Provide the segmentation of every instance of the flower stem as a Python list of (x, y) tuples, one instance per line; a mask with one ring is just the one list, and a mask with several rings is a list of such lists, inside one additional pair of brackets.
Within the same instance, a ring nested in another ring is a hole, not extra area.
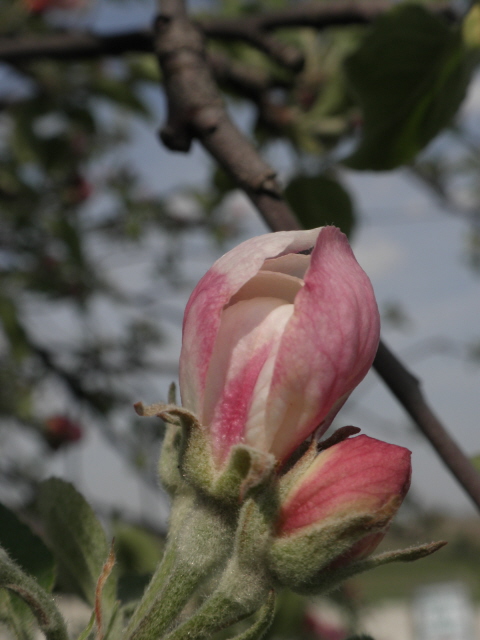
[[(208, 640), (213, 634), (230, 626), (250, 616), (262, 607), (261, 619), (265, 618), (264, 622), (265, 630), (267, 627), (266, 620), (271, 620), (271, 610), (274, 604), (274, 592), (268, 589), (264, 580), (252, 575), (250, 566), (247, 574), (238, 564), (234, 557), (226, 569), (217, 588), (195, 614), (170, 633), (164, 636), (163, 640)], [(262, 626), (260, 623), (259, 632)]]
[(201, 583), (207, 579), (213, 571), (226, 562), (233, 546), (235, 518), (214, 503), (190, 494), (175, 497), (167, 545), (164, 557), (133, 616), (130, 621), (124, 636), (124, 640), (150, 640), (158, 637), (167, 632)]

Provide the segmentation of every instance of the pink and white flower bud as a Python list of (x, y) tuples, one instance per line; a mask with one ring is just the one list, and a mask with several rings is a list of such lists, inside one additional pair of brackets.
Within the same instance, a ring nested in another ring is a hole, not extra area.
[(182, 350), (180, 362), (180, 386), (183, 405), (195, 414), (207, 431), (215, 463), (222, 466), (234, 444), (243, 444), (274, 456), (282, 462), (320, 425), (325, 430), (350, 393), (366, 374), (376, 353), (379, 337), (379, 315), (370, 281), (357, 262), (344, 235), (333, 226), (313, 230), (282, 232), (256, 237), (238, 246), (220, 258), (200, 281), (189, 300), (184, 317)]
[[(327, 569), (336, 569), (349, 563), (366, 557), (375, 549), (383, 538), (391, 521), (405, 497), (410, 484), (411, 471), (410, 450), (361, 435), (341, 442), (320, 452), (306, 470), (297, 477), (283, 499), (275, 530), (275, 539), (273, 552), (274, 562), (281, 567), (290, 558), (292, 548), (297, 553), (305, 553), (307, 563), (311, 563), (314, 557)], [(322, 568), (313, 566), (314, 571)], [(296, 557), (295, 566), (300, 561)]]

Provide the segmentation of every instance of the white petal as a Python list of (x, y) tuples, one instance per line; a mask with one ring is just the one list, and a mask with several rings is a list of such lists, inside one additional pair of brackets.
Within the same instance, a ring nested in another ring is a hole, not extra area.
[(265, 412), (277, 355), (281, 342), (281, 336), (294, 311), (294, 307), (291, 303), (277, 308), (270, 314), (269, 319), (270, 330), (275, 331), (275, 340), (256, 382), (245, 427), (245, 443), (253, 447), (265, 451), (271, 451), (273, 441), (276, 436), (276, 430), (267, 428)]
[(283, 327), (278, 323), (276, 312), (279, 308), (287, 307), (293, 310), (293, 306), (274, 298), (256, 298), (252, 300), (242, 301), (224, 311), (206, 378), (203, 424), (210, 428), (214, 449), (222, 450), (243, 439), (247, 418), (258, 377), (272, 349), (277, 349)]
[(277, 273), (266, 271), (261, 271), (248, 281), (231, 299), (228, 307), (240, 301), (260, 297), (264, 297), (277, 298), (289, 303), (293, 304), (296, 295), (303, 285), (303, 281), (296, 277), (282, 273)]
[(266, 260), (261, 268), (261, 271), (281, 272), (298, 278), (303, 279), (310, 264), (310, 255), (296, 254), (289, 254), (276, 258), (271, 258)]

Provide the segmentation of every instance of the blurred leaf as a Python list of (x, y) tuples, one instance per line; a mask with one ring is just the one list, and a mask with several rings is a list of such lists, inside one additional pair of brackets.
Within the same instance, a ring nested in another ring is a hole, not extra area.
[(133, 573), (142, 574), (153, 573), (162, 555), (162, 549), (163, 545), (158, 537), (136, 526), (119, 523), (115, 528), (115, 546), (118, 564), (121, 571), (128, 573)]
[(480, 47), (480, 5), (474, 4), (464, 19), (462, 27), (463, 39), (466, 45), (470, 47), (476, 48)]
[(442, 19), (429, 13), (422, 7), (408, 3), (397, 8), (378, 20), (358, 51), (345, 61), (347, 75), (363, 109), (364, 127), (359, 147), (344, 163), (354, 169), (385, 170), (410, 162), (421, 149), (438, 133), (451, 122), (465, 95), (472, 71), (472, 62), (463, 45), (460, 30), (448, 27)]
[(35, 619), (32, 612), (25, 602), (15, 595), (4, 589), (0, 589), (0, 623), (3, 623), (8, 629), (14, 633), (14, 637), (19, 640), (33, 640), (36, 634), (35, 623)]
[(40, 538), (32, 532), (30, 528), (19, 520), (17, 516), (4, 505), (0, 504), (0, 546), (4, 548), (15, 562), (27, 573), (35, 577), (40, 585), (47, 590), (51, 590), (54, 582), (54, 562), (53, 555)]
[(332, 224), (340, 228), (350, 238), (355, 224), (355, 214), (351, 197), (342, 185), (336, 180), (325, 175), (313, 176), (299, 175), (292, 179), (285, 190), (285, 196), (303, 226), (307, 229), (325, 225)]
[(278, 595), (275, 619), (269, 633), (269, 637), (276, 638), (298, 638), (311, 637), (305, 633), (306, 626), (305, 621), (306, 606), (307, 602), (306, 598), (289, 591), (283, 591)]
[(8, 339), (12, 355), (16, 359), (20, 360), (30, 352), (28, 341), (25, 331), (18, 318), (17, 309), (13, 301), (8, 297), (4, 295), (0, 295), (0, 325)]
[[(39, 584), (48, 591), (52, 589), (55, 576), (53, 556), (41, 539), (32, 532), (30, 528), (19, 520), (17, 516), (4, 505), (0, 504), (0, 545), (19, 566), (27, 573), (35, 577)], [(0, 590), (0, 617), (15, 633), (17, 637), (23, 640), (33, 637), (35, 627), (33, 614), (27, 604), (16, 595), (5, 590)]]
[[(38, 504), (51, 546), (60, 568), (68, 573), (77, 591), (90, 605), (94, 606), (96, 584), (109, 553), (109, 549), (104, 531), (93, 511), (84, 498), (71, 484), (57, 478), (53, 478), (41, 483)], [(110, 617), (115, 601), (115, 581), (111, 575), (104, 590), (105, 621)]]
[(146, 117), (150, 115), (148, 108), (136, 94), (133, 88), (124, 81), (108, 77), (104, 75), (97, 75), (94, 81), (93, 90), (98, 96), (102, 96), (110, 100), (119, 106), (122, 106), (134, 112), (138, 115), (142, 115)]
[(471, 458), (471, 461), (472, 463), (479, 473), (480, 473), (480, 454), (477, 454)]

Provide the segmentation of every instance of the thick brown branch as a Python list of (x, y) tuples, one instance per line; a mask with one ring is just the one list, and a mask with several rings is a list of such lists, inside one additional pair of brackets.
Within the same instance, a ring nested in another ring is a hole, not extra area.
[[(195, 136), (221, 165), (248, 194), (271, 229), (275, 231), (299, 229), (299, 223), (283, 199), (275, 179), (275, 173), (260, 157), (253, 145), (243, 136), (231, 121), (225, 109), (208, 65), (200, 31), (186, 18), (185, 13), (172, 11), (172, 5), (183, 8), (182, 0), (168, 0), (168, 12), (162, 3), (162, 14), (158, 22), (156, 48), (164, 76), (169, 108), (168, 123), (161, 136), (171, 149), (186, 150)], [(418, 380), (404, 367), (382, 342), (373, 366), (433, 446), (476, 505), (480, 510), (480, 478), (469, 461), (431, 410), (422, 394)]]
[(217, 159), (223, 158), (223, 165), (245, 190), (256, 193), (267, 192), (279, 198), (280, 190), (274, 179), (275, 173), (259, 156), (252, 145), (240, 132), (227, 115), (210, 69), (207, 63), (202, 33), (194, 25), (185, 18), (162, 13), (157, 22), (157, 36), (155, 40), (156, 51), (163, 71), (168, 104), (168, 121), (161, 133), (162, 140), (172, 150), (187, 151), (193, 138), (197, 137), (212, 154)]

